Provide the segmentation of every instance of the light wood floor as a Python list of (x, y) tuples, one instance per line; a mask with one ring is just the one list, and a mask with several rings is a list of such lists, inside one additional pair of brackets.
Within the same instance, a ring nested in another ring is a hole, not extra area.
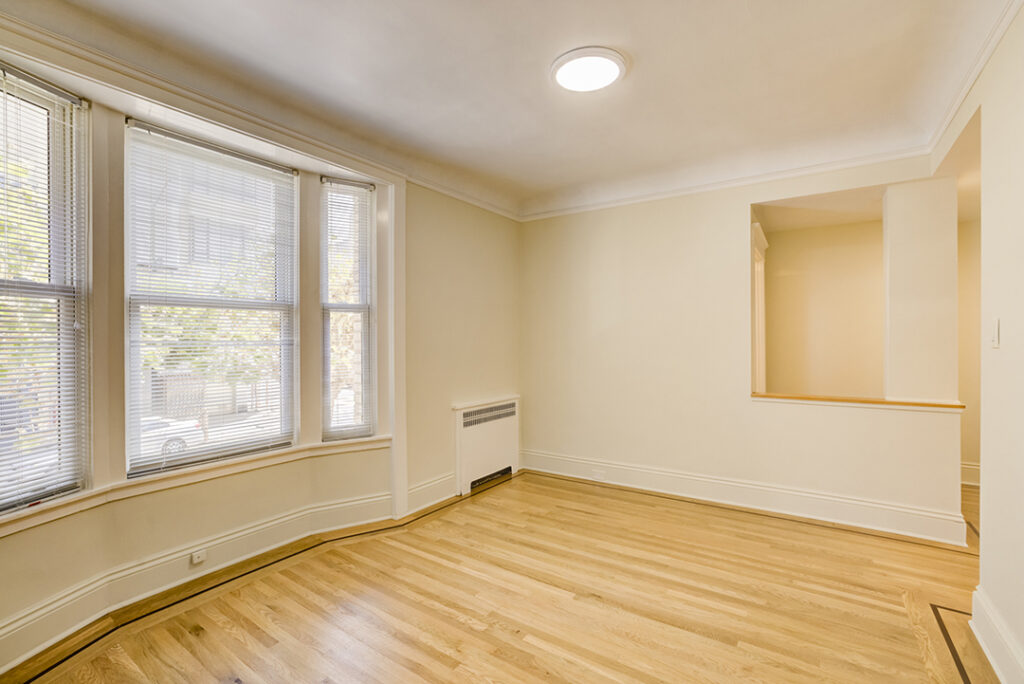
[(281, 561), (124, 627), (45, 674), (39, 681), (84, 682), (699, 682), (984, 682), (996, 680), (965, 625), (979, 565), (974, 553), (537, 474), (527, 473), (397, 530), (330, 543)]
[(980, 488), (975, 485), (965, 485), (961, 486), (962, 494), (962, 513), (967, 524), (967, 542), (970, 549), (976, 553), (978, 552), (980, 541)]

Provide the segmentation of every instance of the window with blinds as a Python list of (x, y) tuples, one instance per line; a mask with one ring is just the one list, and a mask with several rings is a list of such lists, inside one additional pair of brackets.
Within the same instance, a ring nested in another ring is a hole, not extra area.
[(375, 344), (375, 327), (373, 257), (374, 195), (372, 186), (354, 184), (324, 177), (323, 182), (323, 210), (322, 214), (323, 248), (322, 286), (324, 343), (324, 438), (333, 439), (371, 435), (374, 431), (376, 403), (374, 350)]
[(80, 101), (33, 79), (3, 67), (0, 99), (0, 510), (10, 510), (82, 488), (86, 473), (87, 453), (87, 361), (86, 357), (87, 213), (85, 111)]
[(128, 393), (128, 473), (133, 476), (291, 444), (294, 436), (294, 336), (296, 309), (296, 176), (289, 170), (238, 155), (137, 122), (129, 122), (126, 147), (126, 187), (127, 289), (129, 305)]

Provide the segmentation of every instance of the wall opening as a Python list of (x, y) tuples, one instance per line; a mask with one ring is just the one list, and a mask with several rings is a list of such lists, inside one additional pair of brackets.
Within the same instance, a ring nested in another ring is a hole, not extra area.
[[(762, 386), (754, 379), (753, 392), (788, 395), (878, 398), (884, 397), (885, 349), (885, 283), (882, 221), (884, 186), (782, 200), (752, 206), (752, 260), (753, 320), (760, 318), (761, 331), (755, 328), (753, 343), (755, 366), (763, 375)], [(757, 268), (763, 269), (763, 282), (757, 282)]]

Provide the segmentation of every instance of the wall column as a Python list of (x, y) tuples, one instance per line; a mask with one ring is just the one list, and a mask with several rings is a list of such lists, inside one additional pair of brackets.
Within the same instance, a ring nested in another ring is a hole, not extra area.
[(886, 303), (885, 397), (889, 399), (902, 400), (956, 402), (958, 398), (958, 369), (957, 210), (956, 181), (951, 177), (891, 185), (885, 193), (883, 214)]
[(751, 256), (752, 332), (752, 391), (756, 393), (766, 393), (766, 337), (765, 266), (768, 243), (760, 222), (751, 222)]

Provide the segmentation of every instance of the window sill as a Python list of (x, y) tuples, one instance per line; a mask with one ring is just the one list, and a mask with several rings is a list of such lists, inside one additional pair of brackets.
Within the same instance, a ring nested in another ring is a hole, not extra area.
[(761, 393), (753, 392), (750, 397), (757, 401), (815, 404), (820, 405), (844, 405), (868, 408), (929, 411), (934, 412), (960, 412), (965, 408), (964, 404), (956, 402), (927, 402), (892, 400), (880, 398), (845, 397), (820, 395), (807, 395), (772, 393)]
[(0, 538), (83, 511), (108, 503), (141, 495), (310, 458), (335, 454), (389, 449), (393, 441), (391, 435), (378, 435), (369, 437), (296, 446), (178, 469), (124, 480), (93, 489), (82, 490), (67, 496), (50, 500), (5, 514), (0, 519)]

